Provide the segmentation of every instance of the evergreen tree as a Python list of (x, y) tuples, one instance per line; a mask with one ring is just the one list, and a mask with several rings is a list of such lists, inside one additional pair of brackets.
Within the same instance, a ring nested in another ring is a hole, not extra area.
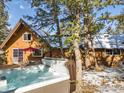
[(2, 42), (8, 34), (7, 24), (8, 16), (6, 11), (5, 10), (5, 0), (1, 0), (0, 3), (0, 43), (2, 43)]
[[(60, 48), (62, 56), (64, 55), (63, 52), (63, 48), (61, 34), (60, 26), (60, 22), (58, 17), (60, 13), (59, 11), (60, 9), (58, 0), (40, 0), (42, 1), (38, 0), (32, 0), (32, 4), (31, 2), (32, 7), (35, 7), (36, 13), (36, 15), (34, 17), (28, 16), (25, 17), (30, 20), (31, 22), (32, 20), (32, 26), (38, 31), (44, 32), (43, 31), (43, 29), (47, 27), (49, 28), (51, 29), (49, 29), (51, 33), (56, 32), (55, 35), (51, 36), (49, 36), (49, 38), (50, 40), (48, 41), (52, 41), (49, 43), (55, 42), (53, 43), (57, 43), (56, 46), (58, 43), (58, 47)], [(47, 37), (49, 33), (50, 35), (49, 31), (46, 31), (45, 33)]]
[[(6, 11), (5, 10), (5, 0), (0, 0), (0, 44), (1, 44), (8, 34), (8, 30), (9, 31), (7, 28), (7, 22), (8, 16)], [(6, 63), (6, 58), (5, 53), (1, 53), (3, 54), (0, 54), (0, 64)], [(0, 49), (0, 51), (1, 51), (1, 50)]]
[(65, 18), (66, 22), (66, 25), (65, 22), (62, 24), (65, 24), (65, 28), (64, 26), (65, 30), (63, 30), (67, 33), (68, 33), (69, 36), (65, 42), (66, 44), (70, 43), (73, 45), (69, 47), (71, 48), (69, 49), (73, 49), (72, 50), (71, 54), (72, 53), (74, 52), (76, 65), (76, 82), (75, 80), (76, 88), (75, 93), (82, 93), (81, 89), (82, 90), (81, 86), (82, 84), (82, 73), (83, 75), (82, 70), (82, 61), (81, 54), (79, 46), (80, 41), (81, 27), (81, 23), (80, 19), (81, 20), (80, 16), (81, 12), (80, 11), (81, 7), (80, 6), (80, 2), (77, 0), (71, 0), (65, 1), (67, 0), (62, 0), (62, 3), (64, 3), (68, 9), (68, 16), (69, 17)]

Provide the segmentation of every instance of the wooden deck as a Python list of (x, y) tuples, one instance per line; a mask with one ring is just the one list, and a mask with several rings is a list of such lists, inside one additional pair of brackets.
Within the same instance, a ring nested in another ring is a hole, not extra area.
[(15, 64), (13, 65), (0, 65), (0, 69), (10, 69), (19, 67), (20, 66)]

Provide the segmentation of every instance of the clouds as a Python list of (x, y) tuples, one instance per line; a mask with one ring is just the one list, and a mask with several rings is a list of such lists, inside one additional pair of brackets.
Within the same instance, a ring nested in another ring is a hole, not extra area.
[(9, 19), (12, 19), (13, 16), (10, 12), (9, 15)]
[[(30, 3), (25, 1), (29, 1), (27, 0), (12, 0), (11, 2), (7, 2), (7, 6), (9, 6), (5, 9), (7, 10), (9, 15), (8, 22), (9, 23), (11, 28), (13, 28), (17, 22), (18, 22), (21, 17), (22, 19), (24, 15), (29, 15), (33, 16), (35, 12), (33, 8), (32, 10)], [(32, 0), (28, 0), (30, 1)]]
[(24, 9), (26, 8), (22, 5), (20, 5), (19, 7), (20, 9)]

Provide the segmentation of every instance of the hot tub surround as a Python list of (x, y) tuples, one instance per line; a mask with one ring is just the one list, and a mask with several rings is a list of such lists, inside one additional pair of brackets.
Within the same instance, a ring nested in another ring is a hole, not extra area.
[(15, 91), (14, 93), (70, 93), (69, 81), (69, 77), (65, 76), (60, 77), (55, 79), (52, 79), (50, 80), (37, 83), (23, 87), (20, 88)]
[(50, 58), (46, 58), (42, 60), (43, 62), (43, 64), (32, 66), (26, 67), (22, 69), (23, 68), (18, 68), (3, 70), (0, 71), (0, 76), (6, 76), (7, 82), (8, 83), (6, 87), (2, 88), (1, 86), (0, 88), (0, 93), (4, 93), (5, 92), (10, 93), (8, 92), (13, 91), (13, 93), (59, 93), (69, 93), (70, 88), (69, 87), (69, 76), (67, 68), (65, 67), (65, 63), (68, 61), (65, 59), (60, 59)]
[(0, 79), (0, 87), (4, 87), (7, 86), (7, 81), (5, 76), (1, 76)]
[(49, 80), (33, 84), (23, 87), (20, 88), (15, 91), (15, 93), (70, 93), (70, 80), (69, 82), (70, 77), (68, 73), (68, 71), (66, 67), (65, 66), (66, 61), (67, 63), (67, 59), (62, 59), (50, 58), (46, 58), (42, 60), (43, 64), (48, 66), (51, 73), (52, 71), (54, 75), (58, 75), (59, 77)]
[(69, 60), (62, 58), (56, 58), (44, 57), (46, 58), (42, 59), (43, 64), (46, 65), (50, 66), (50, 71), (63, 74), (69, 76), (69, 73), (67, 67), (66, 68), (65, 63)]

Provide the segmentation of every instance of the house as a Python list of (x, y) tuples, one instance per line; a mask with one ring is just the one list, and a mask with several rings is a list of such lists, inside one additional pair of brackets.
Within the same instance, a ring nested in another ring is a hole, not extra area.
[(113, 35), (105, 34), (101, 34), (103, 35), (98, 35), (94, 38), (93, 42), (94, 44), (93, 48), (94, 47), (96, 53), (96, 57), (98, 61), (102, 61), (103, 63), (104, 64), (113, 66), (119, 64), (119, 62), (120, 62), (124, 61), (124, 34)]
[(47, 42), (46, 42), (42, 39), (40, 38), (43, 38), (39, 35), (28, 26), (26, 22), (24, 22), (21, 18), (14, 28), (9, 34), (6, 39), (5, 39), (1, 45), (1, 49), (3, 49), (5, 51), (7, 59), (7, 63), (8, 65), (15, 64), (19, 64), (21, 62), (38, 61), (40, 61), (43, 56), (43, 51), (46, 46), (47, 46)]
[[(104, 65), (111, 66), (116, 66), (121, 63), (118, 62), (123, 62), (124, 60), (124, 34), (113, 35), (105, 34), (99, 34), (101, 35), (96, 35), (93, 40), (93, 47), (95, 51), (95, 55), (98, 62), (99, 63), (106, 64)], [(69, 46), (70, 45), (64, 45), (64, 41), (66, 40), (68, 36), (66, 36), (66, 35), (62, 37), (63, 48), (65, 49), (64, 51), (68, 50)], [(95, 61), (94, 59), (94, 55), (91, 51), (90, 54), (90, 60), (93, 65), (95, 65), (94, 61)], [(82, 50), (84, 49), (83, 46), (83, 40), (82, 40), (79, 45)], [(52, 48), (53, 47), (55, 47), (58, 45), (54, 44), (51, 43)], [(59, 52), (55, 52), (55, 49), (54, 52), (53, 50), (54, 54), (56, 53), (58, 56)], [(83, 52), (82, 55), (83, 56), (84, 56)]]
[[(46, 39), (31, 29), (31, 27), (25, 22), (21, 19), (20, 20), (16, 25), (13, 30), (12, 30), (8, 36), (3, 42), (0, 47), (1, 47), (1, 49), (5, 51), (7, 59), (7, 64), (11, 65), (12, 64), (18, 64), (21, 62), (39, 61), (41, 61), (41, 58), (44, 56), (50, 57), (52, 53), (52, 57), (61, 57), (61, 53), (59, 48), (58, 47), (57, 48), (58, 44), (51, 43), (52, 42), (54, 38), (51, 35), (50, 37), (51, 39), (50, 45), (46, 42), (50, 41)], [(94, 45), (93, 47), (95, 50), (97, 60), (109, 65), (110, 64), (116, 63), (124, 60), (124, 35), (113, 35), (103, 34), (101, 35), (97, 35), (93, 40)], [(65, 41), (67, 37), (65, 36), (66, 37), (62, 37), (63, 43), (63, 45), (64, 49), (68, 49), (68, 46), (66, 45), (64, 45), (64, 41)], [(44, 51), (48, 46), (52, 48), (53, 49), (47, 52), (44, 52)], [(91, 55), (91, 60), (92, 62), (94, 58)]]

